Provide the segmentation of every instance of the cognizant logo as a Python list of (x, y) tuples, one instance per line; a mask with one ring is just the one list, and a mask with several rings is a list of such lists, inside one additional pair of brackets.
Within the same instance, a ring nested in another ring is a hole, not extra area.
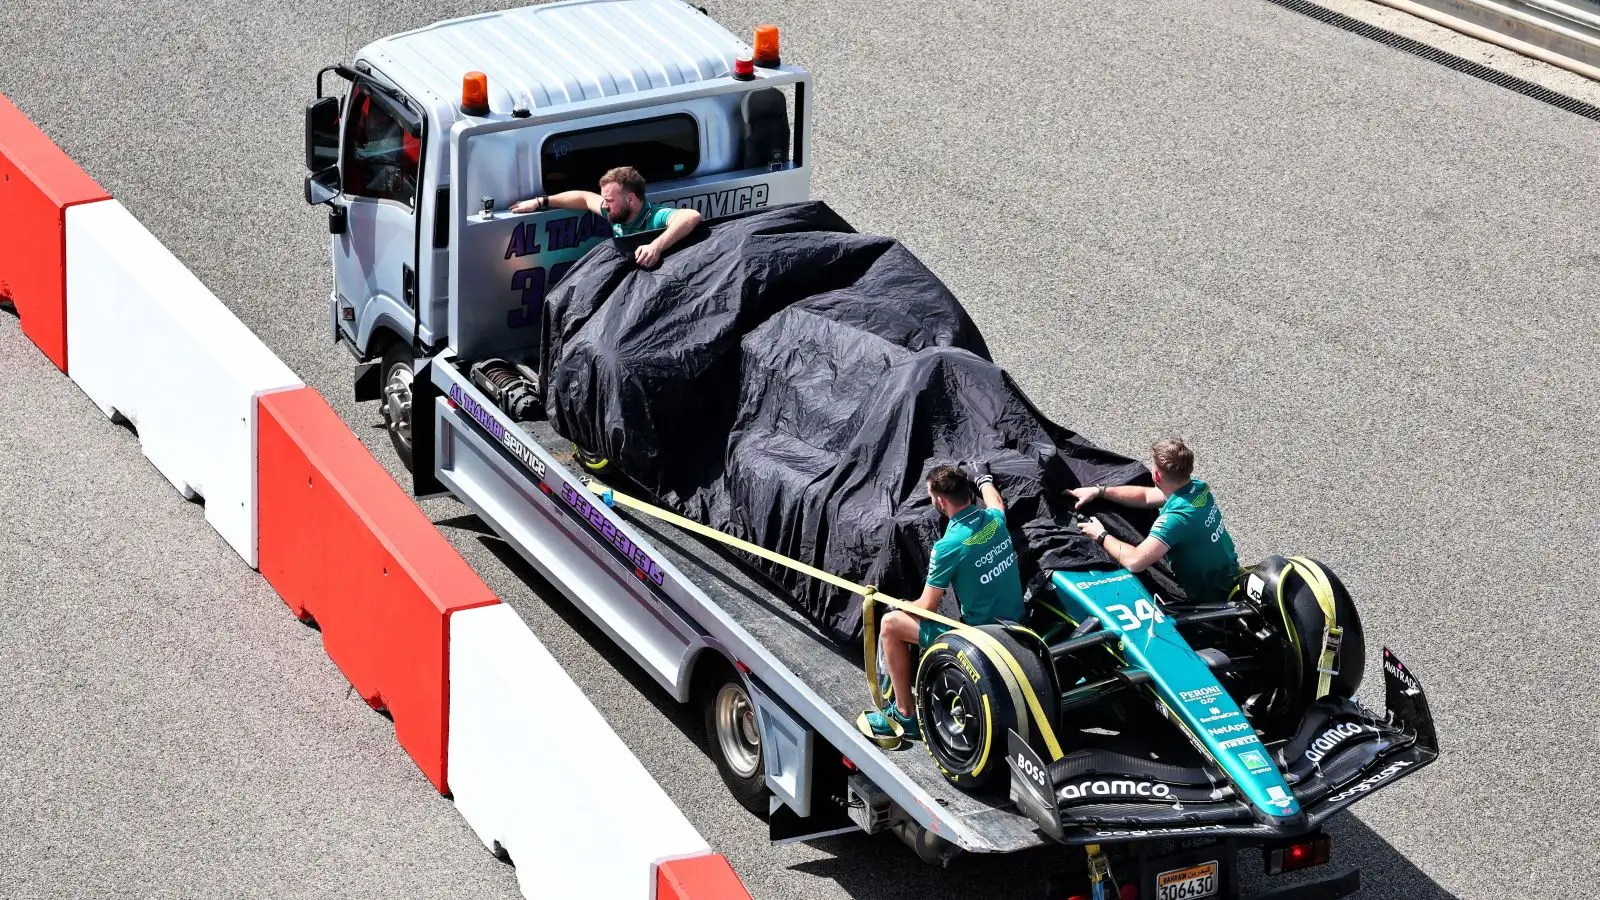
[(1327, 802), (1337, 802), (1367, 792), (1413, 763), (1401, 760), (1394, 763), (1378, 773), (1343, 791), (1328, 798)]

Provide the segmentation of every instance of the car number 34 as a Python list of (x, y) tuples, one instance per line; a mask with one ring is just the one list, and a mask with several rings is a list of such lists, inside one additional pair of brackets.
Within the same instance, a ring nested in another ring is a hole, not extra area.
[(1217, 863), (1215, 861), (1183, 869), (1159, 873), (1157, 880), (1157, 900), (1194, 900), (1200, 898), (1215, 896), (1217, 892)]
[(1106, 611), (1114, 617), (1120, 630), (1129, 631), (1138, 630), (1143, 622), (1161, 623), (1165, 621), (1165, 615), (1149, 601), (1140, 598), (1131, 609), (1125, 604), (1105, 604)]

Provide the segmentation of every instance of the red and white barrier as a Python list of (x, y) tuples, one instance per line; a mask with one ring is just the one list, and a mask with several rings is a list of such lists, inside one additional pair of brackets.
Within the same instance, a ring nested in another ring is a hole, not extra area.
[(302, 386), (302, 382), (121, 204), (113, 200), (69, 208), (66, 212), (67, 340), (73, 351), (70, 376), (109, 417), (117, 413), (134, 425), (146, 458), (187, 498), (204, 497), (207, 521), (252, 568), (257, 566), (255, 469), (256, 399), (273, 391)]
[(654, 900), (749, 900), (749, 895), (725, 858), (719, 854), (709, 853), (665, 862), (657, 866)]
[[(487, 847), (499, 844), (516, 864), (524, 896), (571, 897), (749, 898), (724, 859), (715, 855), (680, 811), (663, 796), (652, 778), (511, 608), (499, 605), (456, 613), (451, 619), (450, 784), (457, 808)], [(684, 893), (684, 879), (671, 875), (678, 866), (697, 879), (693, 893)], [(658, 880), (669, 888), (657, 893)]]
[(489, 847), (497, 842), (512, 855), (524, 896), (706, 900), (749, 900), (734, 871), (704, 841), (511, 608), (503, 606), (315, 390), (304, 386), (190, 271), (0, 95), (0, 295), (14, 302), (26, 333), (108, 415), (121, 415), (136, 426), (145, 457), (188, 498), (204, 497), (207, 520), (249, 565), (260, 570), (296, 615), (317, 620), (327, 652), (365, 700), (393, 716), (397, 740), (439, 792), (454, 795), (459, 811)]
[(6, 98), (0, 94), (0, 299), (10, 300), (19, 315), (23, 331), (61, 371), (68, 372), (65, 212), (70, 206), (107, 200), (110, 196)]
[(500, 602), (315, 390), (306, 388), (261, 398), (259, 467), (261, 572), (298, 617), (316, 619), (326, 651), (369, 705), (388, 710), (395, 724), (397, 740), (441, 793), (453, 785), (446, 758), (446, 732), (454, 687), (449, 683), (450, 659), (457, 651), (448, 622), (458, 611)]

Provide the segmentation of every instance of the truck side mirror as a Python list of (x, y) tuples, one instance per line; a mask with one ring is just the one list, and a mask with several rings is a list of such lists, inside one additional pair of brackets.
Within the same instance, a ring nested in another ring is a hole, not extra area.
[(317, 173), (338, 163), (340, 110), (338, 98), (330, 96), (308, 102), (305, 113), (305, 165), (308, 172)]
[(307, 176), (304, 182), (304, 198), (307, 204), (314, 206), (330, 202), (340, 194), (339, 178), (340, 174), (336, 166), (328, 166)]

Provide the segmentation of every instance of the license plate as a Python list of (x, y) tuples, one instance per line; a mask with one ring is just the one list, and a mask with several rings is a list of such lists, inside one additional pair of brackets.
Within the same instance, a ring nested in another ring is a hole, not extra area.
[(1206, 863), (1182, 869), (1172, 870), (1160, 873), (1157, 878), (1157, 900), (1188, 900), (1213, 896), (1217, 894), (1218, 864), (1215, 860)]

